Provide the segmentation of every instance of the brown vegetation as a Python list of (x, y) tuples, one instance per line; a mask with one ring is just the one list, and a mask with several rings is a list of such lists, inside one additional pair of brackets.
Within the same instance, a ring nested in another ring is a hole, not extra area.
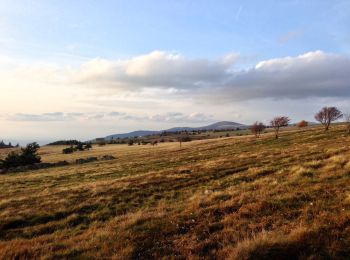
[(284, 116), (278, 116), (280, 117), (276, 117), (270, 121), (270, 124), (273, 129), (274, 129), (275, 133), (275, 138), (278, 139), (279, 135), (279, 131), (281, 127), (289, 126), (288, 125), (288, 124), (290, 120), (288, 117)]
[(307, 127), (308, 126), (308, 122), (304, 120), (300, 121), (297, 125), (297, 127), (302, 128)]
[(346, 114), (344, 116), (347, 129), (347, 133), (350, 134), (350, 113)]
[(325, 129), (325, 131), (328, 131), (329, 127), (332, 122), (337, 120), (341, 118), (343, 115), (339, 109), (335, 107), (324, 107), (315, 115), (315, 119), (323, 125), (324, 125)]
[(260, 122), (256, 121), (250, 128), (251, 132), (257, 137), (259, 137), (266, 127), (265, 126), (262, 122)]
[[(320, 127), (310, 128), (306, 131), (281, 131), (279, 139), (274, 139), (272, 134), (268, 133), (257, 139), (250, 136), (225, 138), (184, 143), (180, 150), (177, 143), (161, 143), (156, 147), (148, 146), (108, 145), (67, 155), (61, 153), (63, 146), (50, 146), (39, 149), (43, 162), (66, 160), (70, 163), (83, 156), (98, 157), (108, 154), (118, 158), (110, 161), (98, 161), (80, 165), (72, 164), (66, 166), (19, 173), (0, 175), (0, 259), (148, 259), (152, 258), (179, 259), (293, 259), (347, 259), (350, 254), (350, 156), (349, 139), (343, 125), (334, 127), (326, 134)], [(0, 150), (0, 157), (6, 156)]]

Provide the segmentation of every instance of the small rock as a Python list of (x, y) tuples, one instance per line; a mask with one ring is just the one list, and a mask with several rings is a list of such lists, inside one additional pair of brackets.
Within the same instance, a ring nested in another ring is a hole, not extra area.
[(65, 161), (59, 161), (55, 163), (55, 166), (65, 166), (70, 164), (68, 162), (64, 160)]
[(76, 164), (83, 164), (88, 162), (84, 159), (80, 158), (81, 159), (76, 159)]
[(84, 158), (76, 159), (76, 164), (82, 164), (91, 162), (98, 161), (98, 158), (96, 157), (88, 157), (90, 158), (82, 159)]
[(104, 160), (113, 160), (117, 158), (111, 155), (104, 155), (104, 157), (103, 155), (101, 159)]

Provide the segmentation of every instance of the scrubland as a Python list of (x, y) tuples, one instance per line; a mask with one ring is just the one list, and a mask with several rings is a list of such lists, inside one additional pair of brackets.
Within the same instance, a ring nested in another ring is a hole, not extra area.
[(118, 158), (111, 161), (100, 161), (82, 165), (72, 165), (19, 173), (0, 174), (0, 259), (54, 259), (67, 258), (90, 259), (148, 259), (152, 258), (179, 259), (348, 259), (350, 254), (350, 136), (345, 134), (345, 126), (338, 125), (325, 132), (319, 127), (302, 130), (285, 130), (276, 140), (270, 132), (258, 138), (252, 136), (232, 137), (183, 143), (181, 149), (178, 143), (162, 143), (157, 146), (143, 146), (109, 145), (67, 155), (60, 154), (63, 147), (46, 146), (39, 149), (44, 163), (62, 160), (73, 161), (78, 158), (109, 154)]

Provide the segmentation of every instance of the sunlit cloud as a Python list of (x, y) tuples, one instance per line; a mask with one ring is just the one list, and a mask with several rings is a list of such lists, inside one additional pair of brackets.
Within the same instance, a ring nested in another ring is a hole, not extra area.
[(253, 67), (246, 69), (239, 69), (236, 56), (229, 55), (217, 60), (189, 60), (181, 56), (169, 54), (162, 52), (152, 52), (151, 54), (138, 57), (125, 61), (94, 60), (83, 65), (74, 75), (79, 79), (79, 83), (91, 85), (97, 88), (109, 87), (117, 90), (132, 91), (148, 88), (163, 88), (170, 89), (169, 93), (181, 95), (189, 95), (194, 98), (218, 99), (218, 98), (235, 100), (265, 98), (293, 98), (301, 99), (311, 97), (341, 97), (350, 95), (348, 84), (350, 80), (350, 58), (346, 56), (315, 51), (295, 57), (288, 57), (272, 59), (259, 62)]
[(113, 112), (99, 113), (75, 113), (54, 112), (50, 113), (34, 114), (18, 113), (10, 115), (0, 115), (0, 118), (5, 118), (10, 121), (27, 122), (45, 122), (52, 121), (50, 122), (59, 121), (80, 121), (103, 120), (122, 120), (145, 121), (161, 122), (180, 123), (187, 123), (208, 122), (213, 120), (213, 115), (207, 115), (203, 113), (195, 112), (187, 114), (179, 112), (170, 112), (166, 113), (149, 115), (150, 114), (143, 114), (139, 115), (135, 114), (129, 114), (122, 112), (111, 111)]

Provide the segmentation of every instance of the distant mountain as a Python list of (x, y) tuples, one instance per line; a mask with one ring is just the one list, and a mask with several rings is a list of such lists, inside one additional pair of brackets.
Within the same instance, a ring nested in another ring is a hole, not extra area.
[(130, 133), (116, 134), (110, 135), (105, 137), (106, 140), (108, 140), (120, 138), (124, 138), (133, 137), (137, 136), (138, 137), (150, 135), (161, 133), (162, 131), (143, 130), (137, 130), (139, 131), (128, 132)]
[(204, 130), (219, 130), (234, 129), (238, 128), (240, 129), (244, 129), (248, 127), (248, 126), (239, 123), (227, 121), (221, 121), (210, 125), (199, 127), (177, 127), (165, 130), (163, 131), (170, 132), (183, 131)]
[(234, 129), (238, 128), (241, 129), (245, 129), (249, 127), (249, 126), (234, 122), (226, 121), (221, 121), (207, 126), (196, 128), (199, 130), (219, 130)]
[(234, 122), (226, 121), (221, 121), (216, 123), (205, 126), (199, 127), (176, 127), (164, 130), (157, 131), (147, 130), (142, 130), (130, 132), (129, 133), (117, 134), (110, 135), (105, 137), (106, 140), (121, 138), (135, 137), (135, 136), (139, 137), (156, 134), (159, 134), (163, 132), (173, 132), (184, 131), (205, 130), (218, 130), (235, 129), (239, 128), (240, 129), (247, 129), (249, 126)]

